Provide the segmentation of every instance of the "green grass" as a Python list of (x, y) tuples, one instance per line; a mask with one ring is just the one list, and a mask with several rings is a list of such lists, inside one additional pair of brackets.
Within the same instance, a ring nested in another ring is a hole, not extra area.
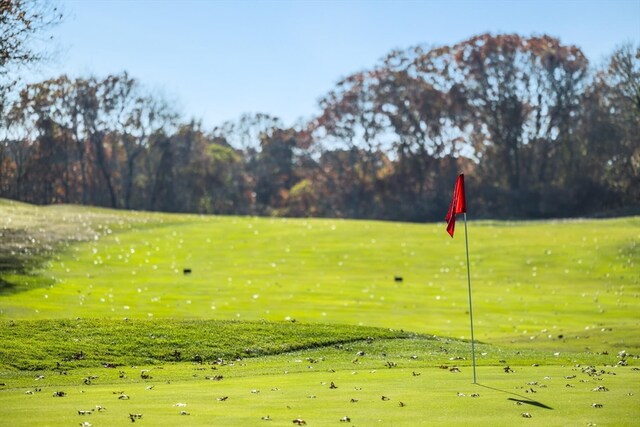
[[(270, 415), (276, 425), (288, 425), (299, 415), (311, 425), (337, 425), (345, 414), (353, 421), (346, 425), (588, 425), (633, 425), (640, 414), (637, 359), (629, 355), (622, 366), (617, 353), (640, 354), (640, 219), (515, 222), (470, 221), (469, 237), (480, 386), (471, 384), (469, 339), (464, 233), (460, 228), (451, 240), (441, 224), (412, 224), (314, 219), (279, 219), (156, 214), (64, 206), (38, 207), (0, 200), (0, 384), (0, 419), (15, 425), (67, 425), (90, 421), (94, 426), (131, 424), (127, 414), (143, 412), (145, 424), (262, 425), (261, 416)], [(83, 417), (76, 412), (103, 404), (109, 410)], [(122, 402), (112, 392), (124, 389), (132, 398)], [(187, 400), (188, 419), (173, 404)], [(582, 373), (584, 366), (597, 366), (597, 376)], [(59, 388), (68, 393), (63, 399), (50, 397)], [(213, 375), (224, 375), (222, 382), (204, 379)], [(604, 383), (609, 392), (591, 391)], [(224, 365), (212, 364), (218, 357), (226, 360)], [(140, 378), (144, 368), (152, 378)], [(340, 388), (327, 388), (333, 380)]]
[[(479, 384), (472, 384), (468, 343), (451, 339), (413, 335), (361, 327), (209, 321), (182, 322), (137, 320), (112, 322), (101, 320), (59, 320), (51, 321), (17, 321), (3, 329), (2, 342), (11, 342), (16, 354), (40, 360), (44, 369), (17, 370), (15, 366), (4, 371), (0, 388), (0, 418), (16, 426), (41, 425), (61, 426), (88, 421), (97, 426), (130, 425), (129, 414), (143, 413), (141, 421), (149, 425), (186, 423), (190, 425), (260, 425), (262, 417), (269, 415), (276, 425), (287, 425), (300, 416), (310, 425), (335, 425), (347, 415), (354, 425), (512, 425), (522, 423), (537, 425), (634, 425), (639, 414), (640, 376), (637, 359), (626, 356), (627, 366), (618, 363), (623, 359), (618, 354), (566, 353), (556, 355), (544, 351), (501, 348), (486, 344), (477, 345)], [(274, 342), (302, 346), (298, 350), (274, 348), (276, 354), (257, 357), (239, 357), (248, 342), (262, 343), (267, 352), (271, 336)], [(194, 340), (212, 329), (239, 337), (235, 340)], [(107, 409), (80, 416), (78, 410), (89, 411), (99, 405)], [(180, 347), (182, 361), (173, 361), (176, 345)], [(135, 351), (123, 343), (123, 336), (132, 339)], [(64, 392), (66, 397), (52, 397), (58, 391)], [(73, 357), (81, 347), (83, 358)], [(522, 413), (529, 413), (533, 419), (523, 419)], [(187, 418), (179, 413), (184, 410), (190, 413)], [(29, 336), (41, 328), (40, 335)], [(124, 393), (128, 400), (118, 399)]]
[[(19, 372), (6, 379), (7, 387), (0, 391), (0, 419), (11, 420), (11, 425), (27, 426), (39, 419), (39, 425), (64, 426), (89, 420), (93, 425), (130, 425), (129, 414), (143, 413), (142, 422), (148, 425), (263, 425), (261, 418), (269, 415), (275, 425), (291, 425), (292, 420), (299, 417), (316, 426), (342, 425), (339, 420), (346, 415), (352, 420), (345, 425), (383, 425), (387, 426), (450, 425), (508, 426), (515, 425), (636, 425), (640, 387), (640, 372), (629, 366), (601, 365), (596, 369), (565, 358), (539, 366), (519, 364), (545, 356), (532, 352), (501, 352), (496, 348), (481, 346), (487, 360), (478, 369), (479, 384), (471, 384), (468, 361), (449, 361), (460, 349), (461, 342), (441, 342), (417, 338), (358, 341), (340, 347), (318, 348), (271, 356), (229, 361), (222, 364), (166, 363), (159, 365), (77, 369), (65, 375), (49, 371), (31, 373)], [(77, 410), (90, 410), (98, 405), (107, 409), (88, 416), (78, 415)], [(513, 372), (506, 373), (498, 358), (507, 358)], [(66, 397), (51, 397), (57, 391), (65, 391)], [(458, 366), (461, 372), (451, 372), (452, 366)], [(150, 378), (140, 379), (143, 370)], [(183, 410), (189, 413), (188, 418), (179, 414)], [(522, 413), (529, 413), (533, 418), (523, 418)], [(435, 365), (439, 359), (447, 368)], [(396, 367), (388, 368), (389, 361), (396, 363)], [(118, 399), (123, 392), (129, 400)], [(365, 351), (365, 356), (357, 356), (357, 351)], [(608, 361), (615, 362), (618, 357), (610, 356)]]
[[(352, 363), (358, 351), (365, 351), (367, 358), (378, 357), (381, 365), (387, 362), (384, 355), (406, 359), (414, 355), (435, 367), (453, 359), (457, 365), (470, 365), (469, 343), (464, 341), (376, 328), (342, 325), (226, 321), (144, 320), (125, 320), (80, 319), (72, 320), (4, 321), (0, 328), (0, 342), (6, 343), (0, 350), (0, 368), (6, 371), (28, 371), (45, 370), (61, 372), (82, 368), (121, 367), (132, 365), (160, 365), (167, 362), (213, 363), (219, 359), (232, 360), (290, 353), (294, 351), (320, 349), (324, 352), (347, 353), (353, 357), (347, 361)], [(520, 365), (574, 363), (597, 365), (604, 364), (615, 365), (618, 360), (617, 354), (575, 353), (554, 354), (537, 350), (522, 350), (477, 343), (478, 365)]]
[(214, 361), (219, 358), (230, 359), (278, 354), (306, 348), (325, 347), (359, 340), (387, 338), (406, 338), (410, 334), (391, 331), (377, 328), (329, 325), (311, 325), (284, 323), (222, 321), (157, 320), (125, 320), (80, 319), (74, 320), (4, 321), (0, 328), (0, 341), (9, 344), (0, 349), (0, 366), (22, 370), (51, 369), (55, 367), (59, 370), (100, 366), (104, 364), (119, 366), (135, 364), (157, 364), (169, 361)]
[[(80, 221), (93, 231), (78, 233), (90, 240), (69, 246), (49, 261), (37, 276), (40, 283), (2, 297), (0, 318), (13, 319), (98, 317), (222, 319), (279, 321), (292, 318), (303, 322), (375, 326), (448, 336), (469, 338), (464, 236), (461, 231), (451, 240), (440, 224), (407, 224), (362, 221), (273, 219), (128, 213), (69, 207), (38, 208), (49, 223), (82, 216)], [(483, 341), (540, 348), (602, 351), (622, 347), (640, 350), (640, 334), (628, 334), (630, 328), (640, 331), (637, 313), (640, 302), (640, 217), (611, 220), (520, 222), (470, 222), (469, 227), (476, 338)], [(23, 277), (7, 276), (5, 281), (24, 283)], [(183, 268), (192, 268), (192, 275), (183, 275)], [(394, 282), (394, 276), (403, 276), (403, 282)]]

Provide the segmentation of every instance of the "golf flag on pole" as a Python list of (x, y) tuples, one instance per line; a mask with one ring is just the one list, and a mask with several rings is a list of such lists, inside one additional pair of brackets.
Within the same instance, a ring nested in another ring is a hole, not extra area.
[(453, 195), (448, 212), (445, 218), (447, 225), (447, 231), (453, 239), (456, 215), (461, 213), (464, 215), (467, 270), (469, 305), (470, 324), (471, 330), (471, 345), (473, 364), (473, 374), (474, 384), (477, 384), (475, 347), (473, 319), (472, 299), (469, 260), (469, 254), (466, 207), (466, 200), (464, 186), (464, 174), (460, 174), (456, 181)]
[(447, 231), (453, 239), (454, 233), (456, 215), (460, 213), (466, 213), (466, 202), (464, 186), (464, 174), (460, 174), (457, 179), (449, 209), (445, 219), (447, 223)]

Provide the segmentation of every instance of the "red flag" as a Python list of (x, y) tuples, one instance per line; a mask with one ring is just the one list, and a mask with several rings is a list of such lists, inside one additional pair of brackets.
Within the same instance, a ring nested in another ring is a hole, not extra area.
[(462, 213), (466, 213), (466, 201), (464, 187), (464, 174), (460, 174), (457, 179), (454, 190), (453, 195), (447, 215), (446, 214), (445, 220), (447, 223), (447, 231), (451, 236), (453, 238), (455, 226), (455, 219), (457, 214)]

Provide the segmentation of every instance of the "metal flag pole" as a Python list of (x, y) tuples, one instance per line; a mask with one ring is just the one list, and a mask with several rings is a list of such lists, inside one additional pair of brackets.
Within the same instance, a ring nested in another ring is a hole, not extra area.
[(466, 212), (464, 212), (465, 234), (466, 251), (467, 267), (468, 285), (469, 307), (471, 334), (472, 355), (473, 365), (473, 372), (474, 384), (477, 384), (476, 369), (475, 344), (474, 337), (473, 315), (472, 306), (471, 284), (470, 275), (469, 250), (468, 246), (468, 242), (467, 219)]

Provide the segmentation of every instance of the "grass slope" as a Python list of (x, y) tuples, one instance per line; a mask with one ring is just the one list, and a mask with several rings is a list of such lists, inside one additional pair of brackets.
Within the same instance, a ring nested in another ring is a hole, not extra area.
[[(344, 416), (351, 420), (345, 425), (634, 425), (640, 413), (640, 385), (637, 355), (640, 351), (640, 279), (639, 268), (640, 217), (613, 220), (469, 223), (476, 330), (479, 384), (471, 384), (469, 342), (437, 336), (469, 337), (463, 233), (451, 241), (441, 226), (360, 221), (211, 217), (123, 212), (67, 206), (35, 207), (0, 199), (0, 420), (11, 425), (130, 425), (130, 414), (143, 414), (134, 420), (150, 425), (263, 425), (267, 414), (275, 425), (289, 425), (299, 416), (310, 425), (337, 425)], [(51, 397), (62, 390), (66, 397)]]
[(313, 348), (340, 344), (359, 340), (387, 338), (407, 338), (409, 334), (376, 328), (332, 325), (311, 325), (284, 323), (223, 321), (207, 320), (202, 321), (184, 320), (121, 320), (80, 319), (74, 320), (5, 321), (0, 328), (0, 342), (6, 343), (0, 350), (0, 367), (28, 370), (52, 369), (56, 367), (60, 370), (107, 365), (120, 366), (135, 364), (156, 364), (169, 361), (214, 361), (220, 358), (254, 357), (293, 351), (297, 349)]
[[(60, 206), (41, 208), (22, 206), (19, 213), (0, 204), (0, 215), (10, 227), (18, 221), (28, 230), (34, 222), (43, 236), (54, 235), (60, 226), (79, 225), (80, 232), (63, 234), (86, 241), (65, 247), (34, 277), (4, 275), (4, 280), (13, 284), (14, 292), (5, 292), (0, 301), (0, 318), (11, 319), (97, 317), (223, 319), (280, 321), (287, 319), (316, 323), (366, 325), (469, 338), (464, 239), (461, 231), (451, 240), (440, 224), (408, 224), (362, 221), (212, 217), (121, 212)], [(476, 338), (484, 341), (557, 350), (591, 350), (640, 349), (640, 329), (637, 313), (640, 306), (640, 217), (609, 220), (520, 222), (471, 222), (469, 227)], [(183, 275), (184, 267), (193, 270), (191, 275)], [(403, 282), (394, 282), (394, 276), (402, 276)]]

